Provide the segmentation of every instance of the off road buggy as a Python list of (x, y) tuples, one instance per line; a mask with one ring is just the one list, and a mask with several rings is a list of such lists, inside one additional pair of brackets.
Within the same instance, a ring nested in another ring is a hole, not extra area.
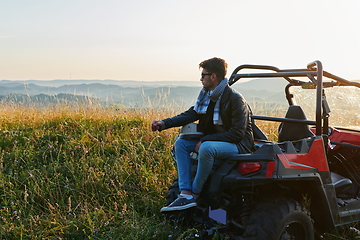
[[(199, 198), (197, 207), (178, 213), (169, 214), (171, 219), (192, 224), (200, 229), (198, 237), (202, 238), (214, 234), (222, 235), (226, 239), (241, 239), (282, 240), (286, 239), (311, 240), (316, 234), (344, 225), (360, 221), (360, 131), (341, 128), (329, 127), (330, 107), (327, 98), (327, 89), (344, 88), (345, 90), (342, 96), (337, 96), (334, 102), (349, 94), (348, 86), (360, 89), (360, 83), (349, 81), (324, 71), (320, 61), (313, 61), (304, 69), (279, 69), (273, 66), (255, 65), (242, 65), (236, 68), (229, 79), (230, 86), (242, 78), (281, 78), (288, 82), (285, 88), (285, 95), (289, 105), (285, 117), (260, 116), (252, 115), (256, 150), (249, 154), (239, 154), (226, 159), (216, 160), (212, 171)], [(278, 141), (269, 141), (267, 137), (256, 125), (257, 121), (272, 121), (279, 122)], [(295, 88), (316, 93), (301, 97), (304, 106), (295, 105), (294, 98)], [(176, 179), (166, 197), (166, 206), (176, 198), (179, 192)], [(316, 120), (308, 120), (303, 108), (313, 107), (313, 112), (308, 114)], [(196, 157), (194, 157), (194, 171), (196, 171)], [(343, 112), (348, 105), (337, 110)]]

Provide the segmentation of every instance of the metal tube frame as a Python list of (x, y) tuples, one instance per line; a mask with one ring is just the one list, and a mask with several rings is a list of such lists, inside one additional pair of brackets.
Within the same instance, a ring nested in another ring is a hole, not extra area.
[[(239, 66), (234, 70), (229, 79), (229, 85), (231, 85), (243, 78), (262, 78), (267, 77), (271, 78), (276, 77), (283, 77), (290, 83), (285, 88), (285, 92), (289, 105), (293, 105), (292, 95), (289, 90), (291, 86), (307, 86), (316, 88), (316, 119), (315, 123), (316, 129), (316, 135), (327, 134), (327, 129), (322, 130), (323, 126), (328, 126), (328, 114), (323, 114), (323, 107), (326, 100), (325, 95), (323, 91), (323, 87), (342, 86), (355, 86), (360, 88), (360, 83), (352, 82), (336, 76), (327, 72), (323, 71), (323, 67), (320, 61), (316, 60), (308, 64), (306, 69), (288, 69), (282, 70), (273, 66), (261, 65), (251, 65), (247, 64)], [(241, 74), (238, 72), (244, 69), (269, 70), (275, 72), (261, 73), (245, 73)], [(306, 82), (289, 78), (291, 77), (307, 77), (311, 82)], [(288, 121), (284, 118), (281, 120), (280, 118), (265, 117), (266, 120), (277, 121)], [(336, 81), (323, 83), (323, 76)], [(305, 123), (304, 121), (300, 123), (312, 125), (315, 121), (308, 121)], [(260, 119), (259, 115), (254, 118)]]

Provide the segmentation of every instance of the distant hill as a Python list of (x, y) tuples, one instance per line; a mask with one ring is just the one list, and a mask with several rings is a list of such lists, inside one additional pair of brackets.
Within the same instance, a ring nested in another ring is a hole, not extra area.
[(98, 83), (106, 85), (116, 85), (126, 87), (152, 87), (175, 86), (193, 86), (195, 87), (200, 85), (200, 80), (192, 81), (144, 81), (122, 80), (17, 80), (12, 81), (8, 80), (0, 80), (0, 86), (4, 85), (13, 84), (35, 84), (39, 86), (58, 87), (66, 85), (94, 84)]
[(49, 104), (58, 105), (56, 104), (76, 105), (80, 104), (83, 106), (90, 103), (92, 104), (101, 102), (97, 99), (95, 99), (90, 97), (70, 94), (58, 93), (60, 94), (54, 95), (41, 94), (32, 96), (21, 94), (11, 94), (4, 96), (0, 96), (0, 101), (3, 102), (19, 103), (26, 104), (24, 105), (28, 104), (33, 107), (35, 103), (36, 106), (48, 106)]
[(237, 82), (232, 86), (236, 89), (238, 85), (240, 89), (246, 89), (263, 90), (267, 90), (273, 92), (277, 92), (284, 91), (284, 87), (288, 84), (288, 82), (282, 78), (263, 78), (259, 79), (256, 79), (245, 82)]
[[(188, 106), (194, 104), (200, 90), (202, 86), (200, 81), (156, 81), (152, 82), (142, 81), (93, 80), (63, 80), (41, 81), (36, 80), (16, 81), (2, 80), (0, 83), (0, 96), (4, 97), (14, 95), (14, 94), (28, 96), (34, 99), (35, 96), (41, 96), (46, 95), (58, 98), (59, 94), (87, 97), (98, 100), (100, 102), (120, 103), (127, 106), (140, 105), (144, 106), (151, 105), (165, 105), (169, 103)], [(241, 93), (247, 100), (250, 104), (261, 103), (269, 103), (286, 104), (286, 100), (284, 94), (284, 88), (287, 83), (284, 79), (257, 79), (245, 82), (237, 82), (232, 87)]]

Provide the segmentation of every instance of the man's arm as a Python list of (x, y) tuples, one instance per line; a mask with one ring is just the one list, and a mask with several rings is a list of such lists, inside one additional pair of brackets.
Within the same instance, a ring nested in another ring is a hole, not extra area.
[(162, 120), (156, 120), (152, 121), (152, 131), (162, 131), (162, 130), (174, 127), (179, 127), (195, 121), (198, 120), (198, 115), (193, 108), (193, 106), (186, 111), (178, 115), (171, 118), (167, 118)]

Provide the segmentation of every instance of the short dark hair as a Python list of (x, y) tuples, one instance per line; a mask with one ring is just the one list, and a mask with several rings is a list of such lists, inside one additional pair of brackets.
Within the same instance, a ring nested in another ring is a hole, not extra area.
[(219, 58), (215, 57), (210, 59), (202, 61), (199, 65), (199, 68), (202, 68), (206, 70), (210, 73), (215, 73), (220, 79), (224, 79), (226, 75), (227, 71), (228, 65), (225, 61), (226, 60)]

